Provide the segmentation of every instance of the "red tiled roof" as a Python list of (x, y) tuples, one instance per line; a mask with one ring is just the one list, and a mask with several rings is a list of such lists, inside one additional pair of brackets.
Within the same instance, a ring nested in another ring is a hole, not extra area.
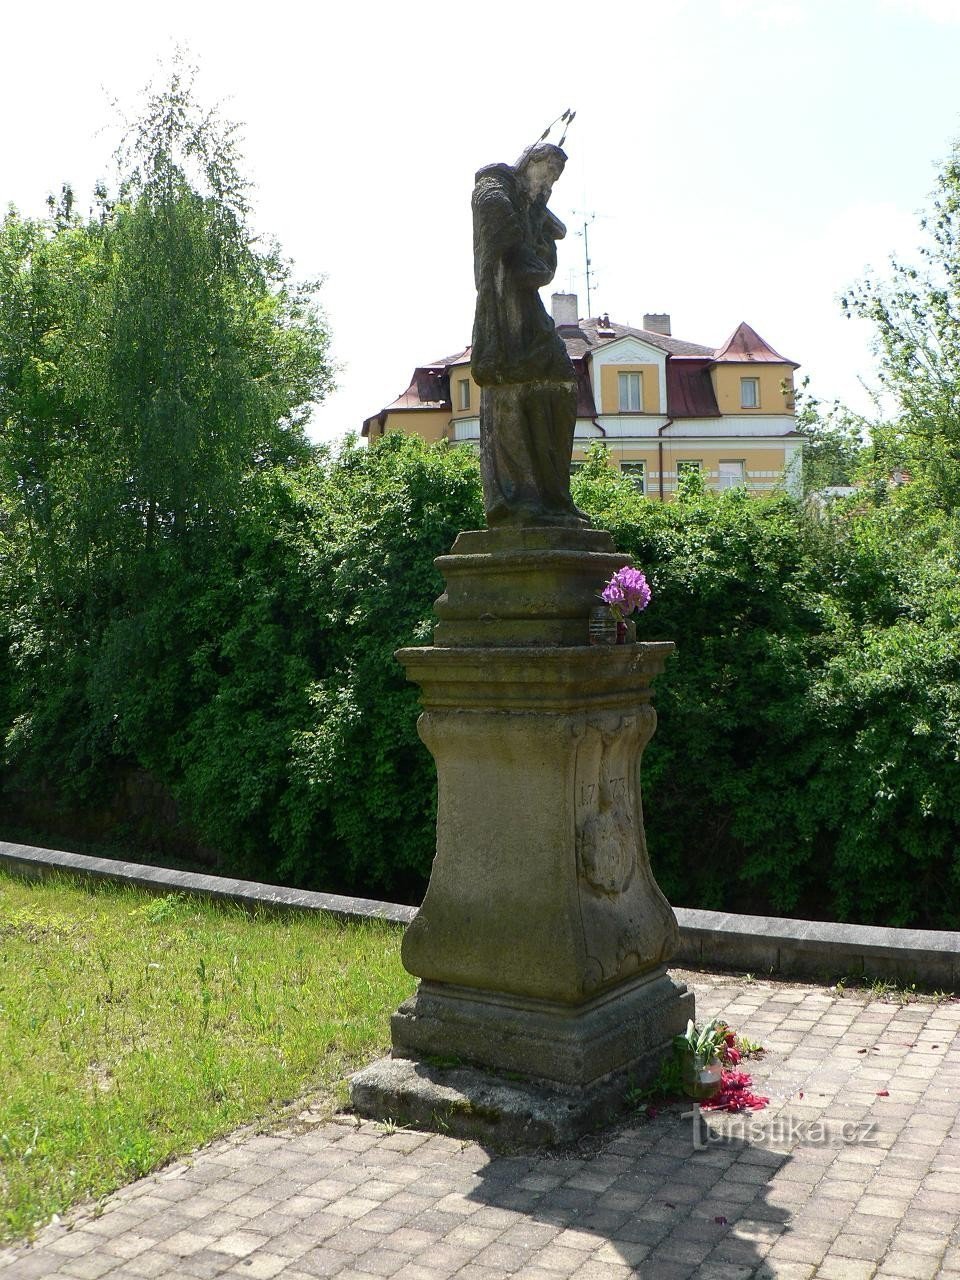
[(599, 317), (580, 320), (580, 328), (590, 349), (617, 340), (626, 336), (633, 336), (672, 355), (713, 356), (715, 349), (689, 342), (659, 333), (610, 322), (601, 329)]
[(577, 398), (577, 417), (595, 418), (597, 414), (590, 377), (584, 359), (574, 359), (573, 363), (576, 374)]
[(446, 369), (452, 366), (469, 362), (472, 351), (472, 345), (468, 345), (464, 349), (453, 355), (429, 363), (422, 367), (430, 369)]
[(379, 412), (364, 420), (361, 431), (361, 436), (368, 437), (371, 424), (377, 422), (383, 428), (387, 413), (414, 410), (428, 410), (433, 409), (450, 411), (452, 406), (449, 396), (449, 376), (440, 366), (424, 366), (416, 369), (410, 386), (398, 397)]
[[(663, 351), (670, 357), (666, 362), (667, 384), (667, 413), (673, 417), (720, 417), (720, 413), (709, 372), (712, 363), (778, 363), (800, 367), (775, 351), (747, 323), (741, 323), (723, 346), (717, 349), (689, 342), (656, 332), (637, 328), (595, 317), (580, 320), (577, 325), (564, 325), (557, 327), (577, 372), (577, 412), (579, 417), (593, 417), (597, 415), (585, 357), (598, 348), (628, 336), (636, 338)], [(458, 352), (417, 368), (410, 386), (393, 402), (364, 422), (362, 434), (367, 436), (371, 422), (385, 420), (386, 413), (406, 410), (451, 409), (449, 370), (469, 363), (473, 347), (468, 346)]]
[(695, 417), (719, 417), (720, 413), (709, 371), (713, 360), (703, 357), (674, 357), (666, 362), (667, 414), (674, 418)]
[(799, 365), (779, 354), (749, 326), (742, 321), (725, 344), (714, 353), (715, 362), (754, 363), (777, 363), (788, 364), (797, 369)]

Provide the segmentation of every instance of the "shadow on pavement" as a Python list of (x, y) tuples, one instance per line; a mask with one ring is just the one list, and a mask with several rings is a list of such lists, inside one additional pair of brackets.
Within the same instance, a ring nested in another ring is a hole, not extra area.
[(763, 1255), (788, 1227), (789, 1212), (766, 1201), (770, 1181), (790, 1161), (790, 1155), (749, 1140), (752, 1114), (697, 1120), (700, 1137), (695, 1147), (693, 1104), (661, 1110), (655, 1117), (619, 1127), (557, 1153), (526, 1156), (492, 1156), (490, 1163), (476, 1172), (480, 1181), (468, 1195), (485, 1206), (523, 1213), (525, 1217), (472, 1259), (477, 1266), (567, 1275), (590, 1263), (583, 1275), (616, 1276), (624, 1266), (651, 1280), (679, 1280), (696, 1275), (715, 1280), (734, 1280), (764, 1274)]

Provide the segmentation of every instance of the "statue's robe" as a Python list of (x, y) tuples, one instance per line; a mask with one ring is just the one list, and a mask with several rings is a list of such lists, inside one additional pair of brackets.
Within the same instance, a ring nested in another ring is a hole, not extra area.
[(471, 367), (474, 379), (481, 388), (481, 471), (488, 524), (584, 523), (569, 495), (569, 472), (576, 418), (576, 375), (563, 343), (537, 292), (553, 279), (557, 264), (556, 242), (566, 234), (563, 224), (547, 209), (544, 198), (530, 199), (512, 166), (498, 163), (479, 170), (473, 195), (475, 277), (477, 292)]

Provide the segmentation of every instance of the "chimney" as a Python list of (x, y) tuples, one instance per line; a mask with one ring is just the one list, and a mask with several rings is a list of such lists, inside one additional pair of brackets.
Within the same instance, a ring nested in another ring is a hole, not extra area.
[(554, 292), (551, 299), (551, 308), (552, 316), (556, 326), (570, 326), (575, 327), (579, 326), (578, 303), (578, 296), (574, 293), (568, 293)]
[(644, 330), (657, 333), (666, 336), (671, 336), (671, 320), (669, 314), (662, 313), (644, 314), (643, 321), (643, 326)]

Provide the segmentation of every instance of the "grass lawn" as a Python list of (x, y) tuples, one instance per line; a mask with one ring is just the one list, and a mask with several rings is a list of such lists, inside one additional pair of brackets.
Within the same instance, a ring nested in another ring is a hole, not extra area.
[(0, 874), (0, 1240), (23, 1235), (81, 1198), (103, 1195), (171, 1158), (257, 1118), (270, 1116), (306, 1093), (333, 1094), (342, 1075), (388, 1047), (388, 1016), (415, 984), (399, 962), (400, 929), (381, 923), (342, 925), (326, 917), (304, 914), (252, 916), (238, 908), (112, 887), (83, 888), (67, 880), (27, 883)]

